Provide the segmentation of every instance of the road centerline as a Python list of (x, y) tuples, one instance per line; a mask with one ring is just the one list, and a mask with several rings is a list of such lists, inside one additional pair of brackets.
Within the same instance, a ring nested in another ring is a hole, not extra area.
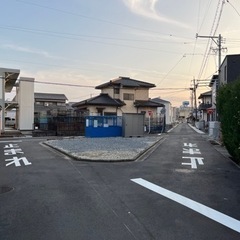
[(168, 190), (150, 182), (141, 178), (135, 178), (130, 180), (142, 186), (169, 199), (178, 203), (199, 213), (223, 225), (231, 229), (240, 233), (240, 221), (213, 209), (195, 201), (181, 195)]

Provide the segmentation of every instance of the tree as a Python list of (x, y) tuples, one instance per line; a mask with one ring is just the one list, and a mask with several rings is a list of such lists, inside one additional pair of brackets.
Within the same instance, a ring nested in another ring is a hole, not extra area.
[(217, 97), (217, 110), (220, 118), (222, 134), (223, 138), (223, 142), (229, 152), (232, 156), (234, 161), (239, 164), (240, 162), (240, 78), (233, 82), (220, 87)]

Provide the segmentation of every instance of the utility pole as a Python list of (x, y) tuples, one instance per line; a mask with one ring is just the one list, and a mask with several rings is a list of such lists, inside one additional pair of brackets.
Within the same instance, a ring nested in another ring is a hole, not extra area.
[[(219, 36), (201, 36), (197, 34), (196, 33), (196, 38), (210, 38), (214, 41), (217, 46), (218, 56), (218, 77), (220, 74), (221, 59), (222, 43), (222, 37), (220, 33)], [(219, 84), (219, 76), (217, 80), (216, 78), (216, 90), (218, 90)]]
[(196, 91), (198, 84), (196, 84), (196, 81), (194, 77), (193, 82), (193, 88), (190, 88), (191, 91), (192, 89), (193, 97), (194, 106), (195, 114), (195, 122), (197, 119), (197, 102), (196, 95)]

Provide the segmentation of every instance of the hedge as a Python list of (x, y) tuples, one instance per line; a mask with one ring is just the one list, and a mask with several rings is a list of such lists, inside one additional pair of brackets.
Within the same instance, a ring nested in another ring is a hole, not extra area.
[(219, 117), (221, 124), (221, 128), (222, 132), (223, 142), (235, 162), (239, 164), (240, 162), (240, 78), (233, 82), (220, 87), (217, 96), (217, 109)]

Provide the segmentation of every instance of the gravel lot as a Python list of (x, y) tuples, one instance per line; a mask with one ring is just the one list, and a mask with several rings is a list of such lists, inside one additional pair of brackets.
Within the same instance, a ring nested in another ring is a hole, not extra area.
[(132, 138), (113, 137), (109, 138), (88, 138), (82, 137), (66, 138), (59, 140), (50, 140), (45, 142), (45, 144), (54, 148), (66, 154), (79, 160), (107, 161), (115, 161), (134, 160), (161, 139), (161, 136), (148, 136), (150, 137)]

